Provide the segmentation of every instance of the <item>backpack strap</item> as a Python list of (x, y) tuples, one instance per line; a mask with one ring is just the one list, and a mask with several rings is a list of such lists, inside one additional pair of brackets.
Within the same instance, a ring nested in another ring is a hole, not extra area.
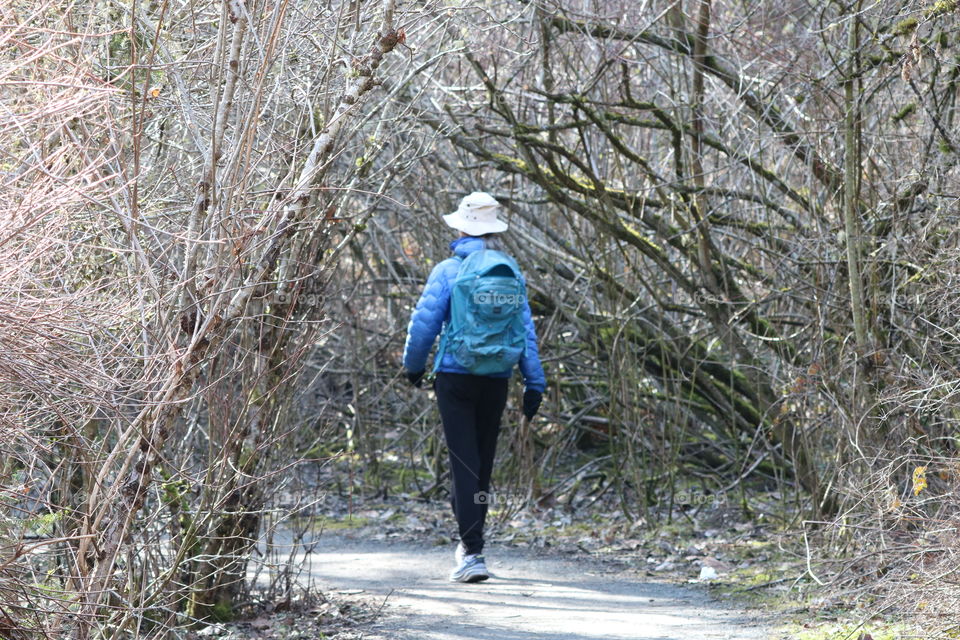
[[(440, 337), (438, 349), (434, 359), (434, 365), (432, 371), (435, 375), (441, 364), (446, 348), (448, 333), (448, 323), (445, 323)], [(464, 258), (456, 254), (454, 254), (453, 258), (457, 260), (462, 265)], [(448, 312), (449, 310), (450, 300), (448, 300)], [(451, 289), (451, 300), (452, 298), (452, 287)], [(457, 281), (455, 277), (454, 282)]]

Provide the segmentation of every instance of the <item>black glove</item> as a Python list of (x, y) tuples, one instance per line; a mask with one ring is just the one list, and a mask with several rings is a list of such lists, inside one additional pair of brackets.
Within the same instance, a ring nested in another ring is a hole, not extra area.
[(404, 374), (407, 380), (416, 388), (421, 388), (422, 380), (425, 374), (425, 369), (418, 372), (412, 372), (405, 370)]
[(532, 420), (538, 411), (542, 401), (542, 392), (529, 388), (525, 390), (523, 397), (523, 413), (528, 420)]

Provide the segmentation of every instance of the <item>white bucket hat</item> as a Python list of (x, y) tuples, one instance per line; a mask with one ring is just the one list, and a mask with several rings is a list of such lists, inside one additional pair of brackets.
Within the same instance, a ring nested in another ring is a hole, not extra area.
[(447, 225), (471, 236), (480, 236), (490, 233), (497, 233), (505, 231), (508, 227), (507, 223), (496, 218), (501, 206), (493, 197), (484, 192), (473, 192), (462, 199), (457, 210), (450, 214), (442, 216)]

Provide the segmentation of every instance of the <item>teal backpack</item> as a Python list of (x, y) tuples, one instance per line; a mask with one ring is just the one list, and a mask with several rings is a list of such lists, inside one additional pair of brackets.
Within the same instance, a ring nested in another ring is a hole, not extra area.
[(445, 353), (450, 353), (458, 363), (473, 374), (486, 375), (505, 372), (517, 364), (526, 351), (526, 330), (523, 319), (523, 313), (526, 291), (519, 267), (513, 257), (496, 250), (485, 249), (474, 252), (462, 261), (451, 292), (450, 319), (442, 335), (434, 369), (438, 368)]

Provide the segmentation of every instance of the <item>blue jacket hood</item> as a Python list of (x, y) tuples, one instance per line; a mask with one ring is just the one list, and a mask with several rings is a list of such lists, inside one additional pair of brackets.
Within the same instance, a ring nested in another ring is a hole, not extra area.
[(450, 249), (458, 257), (464, 258), (477, 251), (485, 248), (485, 244), (483, 239), (479, 237), (466, 236), (456, 239), (450, 243)]

